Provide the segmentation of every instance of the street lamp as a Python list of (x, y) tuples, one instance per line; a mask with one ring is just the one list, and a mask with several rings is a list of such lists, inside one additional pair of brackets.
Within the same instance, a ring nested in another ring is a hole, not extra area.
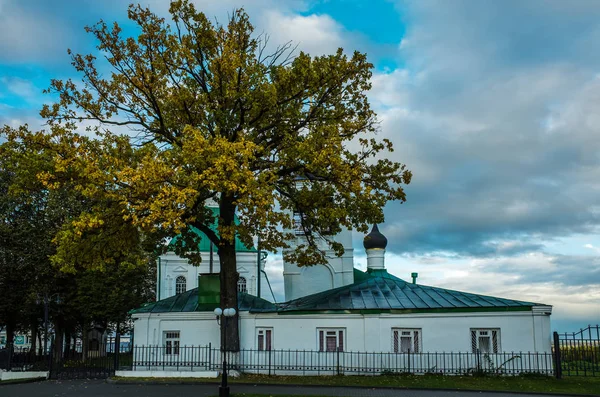
[(221, 319), (221, 316), (227, 317), (231, 317), (235, 316), (236, 312), (235, 308), (227, 308), (223, 309), (217, 308), (213, 310), (218, 323), (221, 327), (222, 344), (223, 358), (222, 380), (221, 385), (219, 388), (219, 397), (229, 397), (229, 387), (227, 381), (227, 361), (226, 363), (227, 349), (226, 343), (227, 341), (227, 330), (226, 332), (227, 323), (226, 319)]

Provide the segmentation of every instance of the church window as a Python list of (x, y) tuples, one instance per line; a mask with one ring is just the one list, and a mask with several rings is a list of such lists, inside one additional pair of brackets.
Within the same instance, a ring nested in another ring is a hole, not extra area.
[(421, 353), (421, 329), (414, 329), (392, 328), (392, 339), (393, 349), (394, 353)]
[(259, 351), (270, 351), (272, 348), (272, 342), (273, 332), (272, 328), (257, 328), (257, 347)]
[(317, 329), (318, 339), (318, 347), (320, 352), (344, 351), (344, 339), (345, 329), (322, 328), (324, 329)]
[(499, 344), (499, 339), (500, 329), (471, 329), (471, 339), (472, 349), (473, 353), (481, 352), (482, 353), (498, 353), (500, 349)]
[(180, 331), (164, 331), (163, 335), (164, 340), (165, 354), (168, 355), (179, 355), (180, 339)]
[(237, 287), (238, 285), (238, 291), (240, 292), (247, 293), (247, 285), (246, 278), (242, 277), (239, 277)]
[(303, 235), (305, 234), (304, 229), (302, 225), (302, 217), (301, 213), (297, 212), (294, 212), (293, 218), (294, 224), (294, 230), (296, 235)]
[(186, 291), (186, 280), (185, 276), (178, 276), (176, 279), (176, 294), (180, 294)]

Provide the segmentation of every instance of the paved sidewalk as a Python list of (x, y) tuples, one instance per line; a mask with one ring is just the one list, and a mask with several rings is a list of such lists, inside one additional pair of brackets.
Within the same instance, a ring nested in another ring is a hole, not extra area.
[[(48, 381), (33, 383), (0, 386), (0, 397), (111, 397), (116, 396), (139, 397), (205, 397), (218, 395), (218, 386), (214, 384), (182, 384), (178, 385), (126, 384), (109, 383), (98, 380), (74, 380), (70, 381)], [(317, 387), (274, 385), (248, 385), (232, 384), (231, 389), (231, 394), (242, 393), (295, 396), (295, 395), (349, 397), (414, 397), (456, 397), (460, 396), (475, 397), (531, 397), (531, 394), (520, 394), (489, 392), (477, 392), (426, 390), (403, 390), (321, 386)]]

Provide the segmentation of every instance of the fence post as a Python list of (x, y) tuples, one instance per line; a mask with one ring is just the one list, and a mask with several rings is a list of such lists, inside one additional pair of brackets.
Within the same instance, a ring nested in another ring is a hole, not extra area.
[(558, 333), (555, 330), (553, 333), (554, 350), (555, 372), (555, 376), (558, 380), (562, 378), (562, 367), (561, 358), (560, 341)]
[(340, 349), (338, 346), (336, 349), (336, 371), (337, 375), (340, 375), (340, 365), (339, 361), (340, 353)]
[(272, 350), (269, 350), (268, 357), (268, 374), (270, 377), (271, 373), (271, 362)]
[(117, 325), (117, 328), (114, 341), (114, 350), (113, 365), (115, 373), (118, 369), (119, 365), (120, 342), (120, 337), (119, 328)]

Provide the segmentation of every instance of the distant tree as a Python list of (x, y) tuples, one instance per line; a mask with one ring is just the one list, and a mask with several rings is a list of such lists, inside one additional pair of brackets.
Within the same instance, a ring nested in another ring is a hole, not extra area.
[(6, 326), (8, 342), (12, 343), (15, 330), (37, 330), (38, 323), (34, 305), (36, 297), (52, 287), (48, 258), (53, 253), (52, 244), (52, 231), (56, 231), (54, 218), (58, 192), (49, 193), (34, 176), (43, 162), (41, 155), (35, 164), (36, 170), (31, 174), (33, 164), (29, 160), (22, 145), (5, 142), (0, 147), (0, 323)]
[[(85, 183), (78, 174), (67, 167), (58, 172), (56, 160), (65, 156), (77, 142), (76, 137), (63, 133), (59, 139), (43, 132), (32, 133), (25, 126), (15, 130), (6, 126), (0, 129), (0, 135), (6, 140), (0, 148), (0, 324), (6, 324), (11, 342), (15, 328), (32, 329), (34, 337), (42, 315), (41, 305), (44, 296), (60, 296), (60, 304), (51, 301), (53, 328), (57, 337), (56, 351), (59, 355), (64, 335), (67, 341), (79, 332), (84, 341), (90, 328), (97, 323), (106, 328), (112, 324), (124, 323), (130, 310), (150, 300), (153, 292), (152, 259), (155, 249), (154, 244), (143, 237), (138, 228), (123, 220), (121, 204), (99, 193), (92, 196), (77, 189)], [(90, 221), (90, 214), (101, 210), (102, 216)], [(85, 234), (73, 230), (83, 223), (86, 227)]]
[[(143, 7), (130, 5), (128, 17), (139, 26), (138, 38), (124, 38), (120, 27), (102, 22), (85, 29), (98, 39), (98, 48), (106, 57), (111, 73), (99, 69), (95, 55), (72, 55), (72, 64), (82, 76), (82, 82), (52, 80), (50, 92), (59, 96), (59, 102), (44, 107), (41, 114), (53, 126), (72, 131), (88, 119), (88, 130), (99, 134), (96, 141), (81, 139), (71, 155), (58, 161), (58, 169), (74, 168), (87, 175), (89, 183), (79, 189), (93, 196), (95, 186), (123, 204), (125, 220), (147, 232), (169, 235), (181, 234), (176, 251), (198, 264), (198, 238), (189, 226), (200, 229), (218, 248), (221, 271), (221, 304), (237, 308), (236, 236), (249, 247), (258, 234), (265, 250), (281, 249), (292, 236), (280, 230), (294, 226), (289, 211), (299, 212), (307, 242), (286, 256), (300, 265), (312, 265), (326, 261), (316, 242), (323, 237), (340, 256), (344, 248), (327, 237), (346, 227), (365, 232), (369, 224), (383, 221), (382, 207), (390, 200), (406, 200), (402, 184), (408, 184), (412, 176), (405, 166), (387, 159), (384, 153), (393, 151), (390, 141), (374, 139), (378, 121), (367, 100), (372, 66), (359, 51), (347, 56), (341, 48), (333, 55), (311, 57), (303, 52), (295, 53), (288, 43), (269, 52), (268, 37), (254, 34), (248, 15), (240, 9), (234, 11), (226, 25), (213, 24), (187, 0), (171, 2), (170, 10), (173, 26)], [(72, 234), (80, 233), (103, 217), (101, 207), (84, 222), (74, 226)], [(234, 350), (239, 348), (237, 321), (232, 321), (226, 344)], [(219, 208), (218, 220), (205, 207), (208, 199), (217, 201)], [(136, 136), (118, 135), (118, 127), (129, 127)], [(298, 177), (304, 178), (304, 184), (295, 183)], [(217, 221), (217, 233), (210, 227)], [(233, 221), (237, 213), (239, 225)]]

